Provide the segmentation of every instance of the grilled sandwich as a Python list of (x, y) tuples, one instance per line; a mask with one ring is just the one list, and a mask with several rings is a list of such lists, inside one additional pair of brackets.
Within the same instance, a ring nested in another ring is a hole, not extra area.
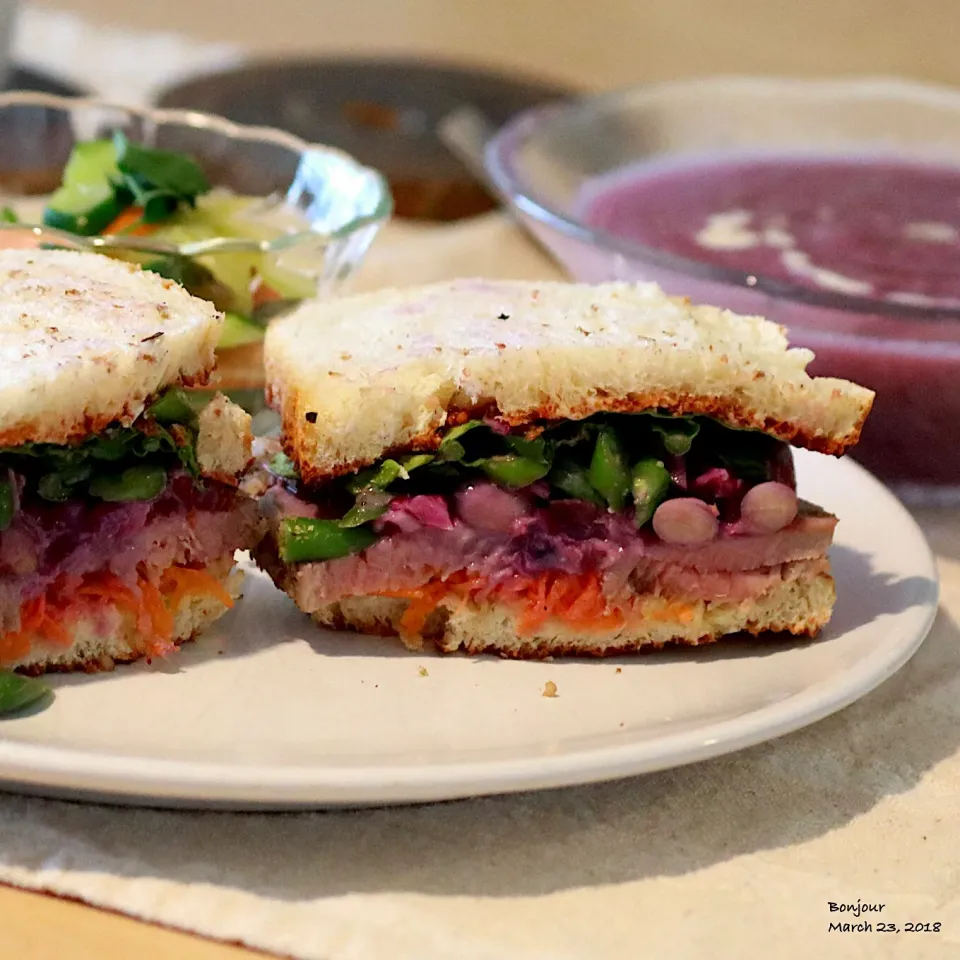
[(733, 633), (815, 635), (830, 618), (836, 594), (827, 553), (837, 520), (797, 492), (791, 445), (839, 456), (856, 443), (874, 395), (856, 384), (806, 374), (811, 352), (789, 348), (783, 329), (765, 320), (667, 298), (655, 285), (460, 281), (310, 304), (270, 327), (265, 346), (269, 400), (282, 416), (282, 451), (266, 460), (257, 491), (270, 531), (255, 553), (259, 563), (304, 611), (326, 626), (398, 636), (413, 648), (430, 641), (441, 650), (519, 657), (614, 654), (672, 643), (701, 644)]
[(250, 460), (250, 417), (220, 395), (201, 407), (186, 388), (205, 384), (210, 374), (223, 315), (174, 283), (135, 266), (95, 254), (48, 250), (0, 251), (0, 666), (36, 673), (53, 670), (109, 668), (116, 662), (167, 654), (223, 614), (238, 595), (240, 576), (234, 565), (234, 551), (253, 547), (261, 529), (255, 504), (238, 491), (238, 479)]

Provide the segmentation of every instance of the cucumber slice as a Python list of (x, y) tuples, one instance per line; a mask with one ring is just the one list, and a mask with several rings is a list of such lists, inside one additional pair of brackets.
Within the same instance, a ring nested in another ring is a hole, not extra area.
[(89, 195), (80, 196), (66, 193), (62, 187), (51, 198), (51, 205), (45, 209), (43, 216), (44, 225), (84, 236), (94, 236), (100, 233), (118, 216), (122, 209), (112, 194), (105, 198), (96, 201)]
[[(198, 198), (196, 207), (183, 209), (159, 226), (153, 236), (159, 241), (181, 244), (222, 236), (255, 239), (265, 239), (277, 234), (288, 224), (273, 226), (269, 219), (259, 219), (248, 211), (259, 201), (253, 198), (237, 196), (222, 190), (216, 190)], [(238, 252), (198, 258), (198, 262), (209, 269), (219, 281), (230, 287), (236, 297), (237, 309), (248, 314), (253, 309), (249, 283), (254, 275), (259, 275), (265, 284), (284, 299), (299, 300), (316, 296), (316, 281), (310, 277), (279, 266), (276, 256)]]
[(263, 339), (265, 332), (265, 328), (251, 319), (235, 313), (227, 312), (218, 343), (218, 348), (227, 349), (257, 342)]
[(111, 141), (90, 141), (76, 144), (64, 169), (61, 187), (52, 195), (43, 215), (43, 224), (83, 235), (95, 235), (109, 225), (121, 211), (122, 207), (116, 198), (112, 180), (120, 176), (114, 147)]

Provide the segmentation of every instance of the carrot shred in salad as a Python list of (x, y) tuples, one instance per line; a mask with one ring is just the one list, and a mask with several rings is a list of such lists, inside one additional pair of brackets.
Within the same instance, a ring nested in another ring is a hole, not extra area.
[(26, 601), (20, 611), (21, 624), (19, 631), (0, 636), (0, 662), (9, 662), (27, 655), (34, 640), (38, 639), (68, 647), (72, 637), (65, 626), (86, 613), (100, 611), (111, 607), (134, 618), (147, 654), (162, 656), (173, 652), (174, 613), (186, 597), (207, 597), (231, 608), (234, 600), (218, 580), (206, 571), (182, 567), (171, 567), (162, 574), (159, 584), (141, 574), (133, 587), (112, 574), (103, 572), (85, 576), (80, 584), (72, 589), (61, 583), (56, 584), (46, 595)]
[(157, 229), (156, 225), (142, 222), (144, 211), (142, 207), (132, 206), (123, 211), (101, 232), (105, 235), (125, 234), (133, 236), (145, 236), (151, 234)]
[(433, 580), (419, 587), (382, 592), (381, 596), (407, 599), (409, 603), (398, 624), (401, 637), (412, 640), (419, 638), (430, 617), (440, 605), (467, 603), (481, 599), (497, 601), (518, 610), (516, 629), (519, 636), (529, 636), (551, 620), (582, 632), (598, 632), (618, 629), (631, 620), (640, 618), (683, 623), (690, 623), (696, 614), (695, 605), (658, 597), (645, 600), (628, 599), (617, 601), (605, 595), (600, 578), (596, 573), (568, 574), (550, 571), (531, 577), (517, 576), (492, 587), (483, 578), (473, 577), (462, 571), (444, 580)]

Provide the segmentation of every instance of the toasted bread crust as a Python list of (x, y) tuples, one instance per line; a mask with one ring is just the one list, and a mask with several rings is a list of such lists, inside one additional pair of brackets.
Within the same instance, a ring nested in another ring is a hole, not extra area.
[(197, 459), (202, 475), (230, 486), (237, 486), (241, 475), (252, 461), (252, 421), (249, 414), (222, 394), (218, 393), (201, 411), (198, 420)]
[[(137, 401), (124, 403), (117, 414), (85, 415), (80, 419), (66, 418), (55, 424), (46, 419), (25, 423), (15, 428), (0, 432), (0, 446), (16, 446), (29, 442), (40, 442), (63, 444), (80, 441), (117, 423), (131, 425), (151, 402), (152, 394)], [(196, 376), (179, 378), (172, 386), (181, 386), (189, 388), (206, 386), (210, 379), (208, 371)]]
[[(3, 664), (4, 668), (35, 676), (45, 673), (77, 672), (94, 673), (112, 670), (115, 664), (128, 663), (149, 656), (142, 643), (133, 616), (123, 612), (112, 632), (104, 633), (99, 624), (81, 619), (72, 625), (73, 642), (67, 646), (36, 643), (28, 656), (16, 662)], [(170, 641), (177, 647), (195, 638), (227, 612), (227, 607), (215, 598), (186, 596), (172, 613), (174, 620), (174, 635)], [(244, 574), (233, 566), (232, 558), (225, 558), (207, 569), (236, 601), (240, 595)]]
[[(682, 394), (636, 393), (623, 398), (598, 396), (596, 402), (571, 409), (562, 417), (556, 404), (548, 404), (524, 414), (506, 414), (488, 403), (473, 409), (449, 409), (445, 424), (404, 444), (384, 450), (381, 457), (395, 457), (414, 452), (432, 452), (437, 449), (449, 424), (477, 417), (496, 417), (516, 429), (527, 427), (546, 427), (568, 420), (584, 419), (598, 413), (638, 413), (655, 409), (668, 414), (709, 416), (733, 428), (758, 430), (794, 446), (837, 457), (841, 456), (857, 443), (873, 402), (873, 397), (865, 404), (859, 419), (845, 436), (818, 435), (798, 423), (760, 416), (755, 409), (731, 399)], [(336, 477), (350, 474), (370, 464), (367, 460), (346, 461), (327, 471), (315, 469), (312, 462), (300, 460), (300, 474), (306, 485), (316, 485)], [(295, 438), (284, 435), (281, 439), (285, 454), (298, 461), (300, 446)]]
[(275, 322), (267, 332), (265, 355), (268, 401), (281, 412), (283, 445), (309, 483), (348, 473), (390, 454), (435, 448), (451, 417), (483, 411), (517, 427), (587, 417), (598, 412), (635, 412), (652, 409), (681, 414), (706, 414), (730, 425), (760, 430), (799, 446), (839, 456), (856, 443), (873, 401), (873, 392), (843, 380), (809, 377), (810, 350), (789, 349), (783, 329), (758, 317), (742, 317), (713, 307), (693, 307), (645, 284), (492, 283), (468, 280), (315, 303)]
[(112, 423), (130, 424), (141, 413), (148, 399), (171, 385), (202, 386), (207, 382), (214, 365), (214, 352), (223, 317), (211, 304), (192, 296), (174, 282), (134, 265), (98, 254), (48, 250), (4, 250), (0, 252), (0, 446), (16, 446), (28, 441), (64, 444), (99, 431)]
[[(835, 586), (831, 574), (819, 573), (804, 580), (786, 581), (752, 602), (700, 601), (696, 618), (691, 622), (668, 622), (659, 618), (604, 632), (579, 632), (553, 620), (527, 635), (518, 630), (518, 614), (499, 603), (457, 605), (432, 616), (424, 630), (424, 642), (431, 643), (442, 653), (491, 654), (510, 659), (541, 659), (560, 656), (606, 657), (659, 649), (667, 645), (701, 646), (734, 635), (815, 637), (830, 619), (835, 601)], [(409, 601), (378, 596), (350, 598), (330, 604), (311, 614), (322, 626), (380, 636), (399, 636), (400, 621)], [(418, 649), (417, 641), (406, 640), (408, 647)]]

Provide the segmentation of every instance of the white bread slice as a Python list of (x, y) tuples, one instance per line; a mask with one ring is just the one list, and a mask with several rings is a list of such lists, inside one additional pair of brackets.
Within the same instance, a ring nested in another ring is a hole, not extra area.
[[(634, 621), (618, 630), (588, 633), (551, 620), (527, 636), (518, 631), (517, 617), (511, 609), (498, 603), (452, 605), (433, 617), (425, 632), (441, 652), (450, 653), (460, 650), (470, 655), (493, 654), (508, 658), (533, 659), (565, 655), (601, 657), (659, 648), (667, 644), (702, 645), (736, 633), (814, 636), (829, 621), (835, 601), (835, 582), (829, 573), (820, 572), (810, 577), (784, 580), (753, 601), (692, 601), (693, 616), (683, 622), (661, 616), (657, 606), (658, 598), (649, 598), (651, 616), (639, 622)], [(315, 620), (324, 626), (379, 635), (398, 635), (399, 621), (409, 601), (379, 596), (346, 598), (312, 613)], [(415, 648), (417, 644), (408, 640), (408, 645)]]
[(810, 377), (805, 371), (814, 354), (804, 349), (789, 349), (784, 329), (768, 321), (667, 298), (656, 285), (500, 282), (469, 279), (310, 303), (272, 324), (266, 336), (265, 357), (268, 401), (281, 413), (284, 446), (308, 481), (350, 472), (392, 451), (435, 448), (445, 424), (479, 413), (499, 415), (511, 424), (581, 418), (600, 411), (635, 411), (657, 407), (673, 412), (708, 414), (734, 426), (760, 429), (796, 445), (838, 455), (856, 442), (873, 400), (873, 392), (843, 380)]
[(142, 411), (146, 400), (170, 384), (203, 384), (214, 366), (214, 352), (223, 317), (212, 305), (187, 293), (180, 285), (133, 265), (97, 254), (68, 251), (10, 249), (0, 251), (0, 446), (17, 445), (26, 441), (61, 443), (93, 433), (115, 420), (129, 425)]
[(237, 485), (239, 477), (252, 460), (252, 419), (249, 414), (222, 394), (217, 394), (201, 411), (198, 418), (197, 457), (199, 467), (204, 476), (233, 486)]
[[(81, 617), (71, 624), (72, 642), (66, 645), (34, 640), (27, 655), (16, 660), (0, 663), (3, 668), (35, 675), (47, 672), (83, 671), (96, 672), (113, 669), (115, 664), (133, 661), (148, 655), (132, 614), (112, 606), (89, 617)], [(175, 609), (170, 610), (174, 620), (172, 643), (178, 646), (200, 634), (227, 611), (225, 604), (211, 596), (186, 596)], [(207, 568), (235, 601), (240, 596), (244, 575), (228, 558)], [(111, 629), (104, 630), (105, 617), (112, 623)]]

